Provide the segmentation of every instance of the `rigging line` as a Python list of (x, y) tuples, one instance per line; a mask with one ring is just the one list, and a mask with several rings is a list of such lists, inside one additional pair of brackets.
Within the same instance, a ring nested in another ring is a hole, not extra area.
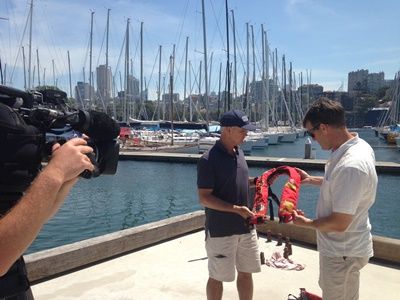
[[(131, 60), (133, 64), (134, 66), (135, 64), (135, 62), (138, 55), (140, 43), (140, 32), (139, 30), (139, 35), (137, 37), (136, 42), (135, 46), (136, 44), (135, 50), (132, 57), (131, 56)], [(131, 69), (131, 73), (130, 75), (134, 76), (137, 74), (134, 72), (134, 68)], [(132, 32), (133, 34), (133, 26), (131, 22), (130, 24), (129, 24), (131, 28), (130, 29), (130, 33)], [(136, 41), (133, 39), (129, 39), (133, 42)]]
[[(10, 1), (6, 0), (5, 3), (6, 10), (6, 14), (7, 16), (11, 15), (11, 17), (4, 20), (8, 21), (8, 44), (9, 56), (6, 61), (9, 60), (11, 63), (12, 59), (13, 53), (12, 49), (11, 40), (15, 40), (10, 37), (12, 37), (11, 32), (11, 28), (10, 24), (11, 24), (10, 20), (16, 20), (15, 13), (14, 15), (14, 10), (10, 9), (10, 6), (12, 6), (7, 3)], [(17, 31), (17, 27), (15, 22), (11, 22), (14, 24), (12, 24), (15, 32), (15, 37), (18, 37), (19, 35)]]
[(199, 71), (195, 72), (193, 68), (193, 64), (190, 64), (191, 70), (192, 68), (192, 73), (194, 77), (193, 79), (193, 83), (191, 88), (191, 92), (194, 91), (192, 90), (196, 88), (194, 87), (198, 87), (198, 83), (199, 84), (197, 79), (199, 75), (199, 73), (198, 73)]
[(180, 42), (184, 25), (186, 18), (188, 10), (189, 2), (189, 0), (187, 0), (184, 8), (183, 19), (181, 24), (178, 30), (179, 30), (177, 41), (175, 43), (177, 46), (178, 49), (180, 46)]
[[(13, 68), (9, 77), (9, 82), (13, 82), (12, 81), (16, 67), (19, 56), (20, 55), (22, 46), (23, 40), (25, 36), (28, 25), (29, 19), (29, 12), (28, 12), (26, 21), (25, 25), (21, 38), (18, 48), (17, 54), (15, 60), (13, 67)], [(27, 10), (30, 11), (30, 9)]]
[[(150, 86), (150, 82), (154, 73), (154, 71), (155, 65), (154, 65), (152, 69), (152, 71), (150, 75), (150, 78), (144, 82), (148, 83), (147, 84), (147, 86)], [(154, 48), (151, 46), (150, 45), (150, 49), (157, 49), (156, 54), (156, 60), (157, 58), (159, 54), (159, 53), (158, 49), (159, 45), (156, 46), (154, 46)], [(151, 36), (151, 34), (146, 34), (147, 32), (146, 28), (144, 28), (144, 32), (143, 35), (146, 36)], [(155, 43), (152, 44), (156, 45)], [(156, 64), (157, 62), (154, 63)], [(146, 52), (148, 52), (147, 50)]]
[(174, 76), (175, 82), (176, 83), (180, 83), (182, 86), (183, 82), (183, 79), (181, 75), (182, 72), (181, 71), (182, 68), (181, 67), (183, 64), (185, 57), (185, 51), (183, 51), (181, 57), (179, 64), (176, 69), (176, 75)]
[(104, 46), (107, 35), (107, 25), (106, 28), (105, 27), (104, 32), (101, 44), (99, 51), (98, 57), (97, 61), (96, 66), (99, 66), (100, 62), (100, 58), (102, 53), (103, 47)]
[(149, 86), (149, 84), (151, 81), (154, 71), (155, 67), (158, 62), (159, 51), (157, 51), (157, 53), (153, 66), (149, 79), (146, 81), (145, 79), (146, 85), (147, 86)]
[[(242, 66), (242, 71), (244, 71), (246, 69), (244, 60), (243, 55), (243, 53), (245, 53), (240, 37), (241, 36), (238, 31), (236, 25), (235, 31), (236, 29), (236, 39), (237, 49), (237, 53), (239, 56), (239, 62), (242, 63), (238, 65), (241, 66)], [(247, 35), (246, 31), (245, 32)]]
[[(54, 38), (55, 34), (54, 33), (53, 27), (49, 26), (49, 23), (48, 23), (46, 18), (44, 18), (45, 25), (47, 26), (47, 31), (49, 34), (49, 39), (50, 41), (47, 45), (48, 51), (51, 55), (53, 51), (54, 50), (53, 54), (58, 62), (60, 62), (64, 63), (64, 70), (68, 70), (68, 65), (67, 67), (66, 62), (63, 58), (61, 54), (61, 50), (57, 47)], [(46, 16), (51, 14), (47, 11), (47, 4), (45, 3), (43, 7), (43, 15)], [(52, 45), (53, 49), (50, 48), (49, 45), (50, 44)], [(41, 31), (44, 32), (44, 31), (45, 30)]]
[[(215, 18), (218, 31), (221, 39), (222, 45), (224, 45), (224, 40), (225, 40), (220, 28), (219, 23), (220, 22), (222, 21), (223, 23), (224, 18), (220, 17), (220, 18), (217, 18), (214, 7), (213, 2), (212, 0), (208, 1), (210, 2), (213, 13), (214, 18)], [(214, 40), (215, 36), (215, 32), (218, 32), (215, 30), (214, 29), (214, 33), (211, 40), (210, 39), (210, 44), (212, 44)], [(220, 16), (222, 15), (222, 11), (224, 3), (223, 5), (222, 3), (220, 10)]]
[(83, 67), (86, 67), (87, 61), (89, 55), (90, 47), (90, 34), (89, 32), (89, 37), (87, 41), (86, 53), (85, 54), (84, 58)]
[(119, 71), (122, 71), (119, 68), (121, 59), (122, 57), (123, 52), (125, 48), (126, 36), (125, 32), (123, 35), (123, 39), (121, 48), (120, 53), (118, 57), (118, 59), (114, 69), (115, 70), (114, 75), (114, 79), (115, 81), (115, 76), (117, 76)]

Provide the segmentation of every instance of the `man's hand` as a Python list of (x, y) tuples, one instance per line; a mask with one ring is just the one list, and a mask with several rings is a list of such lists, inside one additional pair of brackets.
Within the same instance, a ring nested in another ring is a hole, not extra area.
[(311, 176), (305, 171), (299, 168), (296, 168), (296, 169), (300, 175), (301, 179), (301, 183), (303, 184), (310, 183)]
[(246, 206), (237, 206), (235, 205), (233, 209), (234, 209), (234, 212), (238, 214), (244, 218), (245, 219), (247, 219), (251, 217), (254, 217), (254, 213)]
[(304, 213), (301, 211), (298, 212), (295, 210), (294, 209), (292, 213), (293, 217), (293, 223), (297, 225), (310, 227), (311, 226), (313, 221), (310, 219), (304, 216)]
[(44, 171), (51, 172), (53, 176), (60, 179), (62, 183), (69, 181), (75, 178), (86, 169), (92, 171), (95, 169), (89, 158), (86, 154), (94, 152), (92, 148), (88, 146), (86, 140), (79, 138), (75, 138), (70, 140), (61, 146), (58, 144), (53, 145), (53, 152), (52, 157), (50, 161)]
[(300, 175), (301, 179), (301, 184), (322, 185), (323, 177), (319, 176), (312, 176), (310, 175), (305, 171), (299, 168), (296, 168), (296, 169)]

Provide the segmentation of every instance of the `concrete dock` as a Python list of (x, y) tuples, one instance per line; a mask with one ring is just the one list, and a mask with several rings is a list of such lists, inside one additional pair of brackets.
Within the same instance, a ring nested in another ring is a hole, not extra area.
[[(152, 161), (161, 162), (188, 163), (196, 163), (201, 156), (201, 154), (176, 153), (141, 151), (120, 151), (119, 160), (126, 160)], [(324, 170), (326, 160), (318, 159), (305, 159), (295, 158), (273, 157), (266, 157), (246, 156), (247, 165), (258, 167), (275, 167), (283, 165), (288, 165), (305, 169)], [(400, 174), (400, 163), (376, 161), (376, 169), (378, 173)]]
[[(207, 261), (204, 245), (204, 231), (200, 229), (205, 217), (202, 211), (176, 217), (101, 237), (26, 256), (29, 277), (35, 282), (32, 288), (36, 300), (57, 299), (63, 300), (76, 299), (158, 299), (205, 299), (205, 285), (208, 278)], [(286, 299), (289, 293), (298, 296), (299, 288), (303, 287), (311, 292), (322, 295), (318, 284), (318, 253), (311, 244), (297, 242), (298, 238), (312, 239), (312, 232), (304, 232), (299, 226), (291, 225), (284, 234), (290, 234), (293, 244), (293, 255), (290, 257), (294, 263), (304, 264), (305, 268), (301, 271), (276, 269), (263, 265), (261, 273), (254, 274), (254, 299)], [(361, 272), (360, 300), (380, 299), (397, 299), (400, 288), (400, 261), (399, 257), (400, 243), (389, 239), (387, 243), (395, 248), (394, 261), (390, 264), (383, 264), (372, 261)], [(282, 251), (282, 247), (277, 247), (275, 239), (267, 244), (265, 236), (261, 234), (259, 240), (260, 249), (268, 260), (274, 251)], [(238, 299), (235, 282), (224, 284), (224, 299)], [(272, 224), (272, 227), (261, 226), (261, 231), (281, 229), (280, 225)], [(78, 257), (82, 267), (73, 266)], [(110, 249), (116, 249), (113, 256), (107, 254)], [(185, 227), (190, 231), (183, 234)]]

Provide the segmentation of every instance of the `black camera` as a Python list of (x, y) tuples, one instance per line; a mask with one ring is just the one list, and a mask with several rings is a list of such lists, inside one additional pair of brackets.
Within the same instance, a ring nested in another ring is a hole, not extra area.
[(119, 125), (105, 113), (96, 111), (88, 111), (71, 108), (67, 103), (67, 96), (64, 91), (53, 89), (46, 89), (35, 91), (24, 91), (9, 87), (0, 85), (0, 191), (5, 189), (16, 191), (24, 191), (31, 182), (41, 168), (42, 163), (46, 162), (51, 155), (52, 145), (56, 142), (61, 144), (71, 138), (84, 134), (89, 136), (88, 143), (95, 151), (88, 155), (95, 167), (93, 172), (86, 170), (80, 175), (85, 178), (97, 177), (101, 174), (115, 174), (117, 168), (119, 151), (119, 145), (116, 140), (120, 130)]

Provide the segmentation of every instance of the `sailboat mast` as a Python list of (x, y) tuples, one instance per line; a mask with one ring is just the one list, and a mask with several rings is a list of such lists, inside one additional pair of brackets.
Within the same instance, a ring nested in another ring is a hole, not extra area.
[(126, 123), (128, 121), (127, 110), (127, 97), (129, 90), (128, 80), (129, 72), (129, 26), (130, 20), (128, 17), (127, 22), (126, 32), (125, 43), (126, 41), (125, 48), (125, 71), (124, 78), (125, 83), (124, 86), (125, 90), (124, 97), (124, 104), (123, 119)]
[(249, 111), (249, 68), (250, 70), (249, 63), (249, 23), (246, 23), (246, 45), (247, 49), (246, 54), (246, 88), (245, 86), (246, 92), (246, 112), (248, 115)]
[(208, 90), (208, 79), (207, 60), (207, 51), (206, 34), (205, 11), (204, 4), (204, 0), (202, 0), (202, 11), (203, 31), (203, 35), (204, 55), (204, 66), (205, 86), (205, 91), (204, 98), (206, 109), (206, 120), (208, 126), (209, 118), (209, 112), (208, 95), (209, 91)]
[(93, 31), (93, 19), (94, 13), (92, 10), (91, 15), (91, 23), (90, 38), (90, 42), (89, 61), (89, 107), (92, 108), (92, 69), (92, 49)]
[(174, 66), (174, 60), (175, 50), (175, 46), (174, 44), (173, 51), (173, 55), (170, 56), (170, 79), (169, 83), (170, 91), (170, 110), (171, 130), (171, 146), (175, 145), (174, 144), (174, 130), (173, 115), (174, 111), (173, 100), (173, 86)]
[(68, 61), (69, 77), (69, 81), (70, 93), (70, 97), (73, 98), (72, 91), (72, 87), (71, 72), (70, 56), (69, 50), (67, 51)]
[(31, 87), (31, 79), (32, 75), (31, 71), (32, 61), (32, 28), (33, 10), (33, 0), (31, 0), (30, 6), (29, 17), (30, 26), (29, 27), (29, 44), (28, 63), (28, 84), (27, 88), (30, 89)]
[(38, 49), (36, 49), (37, 61), (37, 69), (38, 79), (38, 83), (39, 87), (41, 85), (40, 78), (40, 69), (39, 65), (40, 67), (39, 60), (39, 54)]
[(219, 120), (221, 112), (221, 110), (220, 112), (221, 102), (221, 84), (222, 62), (220, 64), (219, 73), (219, 77), (218, 94), (218, 105), (217, 114)]
[(263, 24), (261, 24), (262, 45), (262, 83), (261, 102), (261, 122), (263, 127), (267, 126), (266, 125), (266, 107), (267, 105), (265, 96), (266, 92), (266, 88), (265, 71), (265, 40)]
[(183, 104), (183, 118), (184, 122), (186, 120), (185, 113), (185, 109), (186, 93), (187, 75), (187, 71), (188, 53), (188, 41), (189, 37), (187, 35), (186, 39), (185, 52), (185, 65), (184, 82), (184, 87)]
[(293, 95), (292, 91), (293, 87), (293, 78), (292, 73), (293, 75), (292, 66), (292, 62), (289, 62), (289, 83), (289, 112), (293, 114), (292, 115), (294, 123), (296, 122), (296, 113), (294, 103)]
[(55, 68), (54, 59), (52, 59), (52, 64), (53, 78), (53, 86), (56, 86), (55, 70)]
[(274, 87), (273, 91), (272, 114), (272, 119), (275, 124), (273, 125), (277, 126), (276, 122), (277, 116), (277, 110), (276, 105), (278, 88), (278, 84), (277, 75), (278, 77), (277, 70), (277, 62), (278, 58), (277, 49), (276, 47), (275, 50), (273, 54), (273, 87)]
[(192, 70), (191, 60), (190, 62), (189, 60), (189, 88), (190, 86), (189, 93), (189, 120), (191, 121), (193, 120), (192, 101), (192, 87), (191, 74), (190, 70)]
[(143, 22), (141, 22), (140, 39), (140, 103), (139, 114), (138, 118), (140, 118), (140, 114), (142, 113), (143, 97)]
[(228, 107), (227, 108), (229, 112), (231, 104), (230, 91), (230, 65), (229, 40), (229, 23), (228, 4), (228, 0), (225, 0), (226, 22), (226, 27), (227, 47), (227, 65), (226, 69), (227, 73), (227, 103)]
[(23, 66), (24, 82), (24, 88), (26, 91), (27, 87), (26, 72), (26, 61), (24, 48), (22, 45), (22, 50), (23, 62)]
[[(253, 71), (252, 84), (251, 95), (252, 93), (251, 101), (252, 99), (252, 104), (255, 104), (255, 86), (256, 74), (255, 55), (254, 36), (254, 32), (253, 25), (251, 25), (251, 31), (252, 49)], [(257, 107), (254, 112), (254, 116), (255, 116), (253, 121), (255, 121), (257, 120), (256, 113), (258, 111)], [(251, 115), (252, 110), (252, 106), (250, 106), (250, 111), (249, 116), (251, 120), (252, 118), (252, 113)]]
[(269, 129), (270, 105), (271, 100), (270, 99), (270, 93), (269, 66), (269, 48), (267, 34), (265, 30), (263, 30), (263, 35), (265, 36), (264, 40), (265, 46), (265, 67), (266, 73), (265, 71), (266, 81), (266, 97), (265, 101), (266, 107), (265, 106), (266, 112), (266, 127), (267, 131)]
[(161, 87), (161, 70), (162, 52), (162, 47), (160, 44), (159, 49), (159, 64), (158, 77), (158, 81), (157, 98), (157, 117), (159, 121), (160, 119), (160, 109), (161, 109), (160, 105)]
[[(105, 100), (108, 105), (109, 97), (111, 94), (111, 81), (110, 83), (111, 77), (111, 71), (109, 76), (109, 29), (109, 23), (110, 13), (111, 9), (108, 9), (107, 12), (106, 34), (106, 50), (105, 54), (106, 58), (105, 77), (105, 91), (104, 95), (106, 98)], [(107, 113), (107, 108), (106, 111)]]
[(232, 17), (233, 35), (233, 42), (234, 60), (234, 76), (233, 81), (234, 85), (233, 89), (234, 95), (234, 101), (237, 101), (237, 68), (236, 49), (236, 34), (235, 23), (234, 12), (235, 11), (231, 10)]
[(4, 79), (3, 76), (3, 72), (2, 68), (1, 57), (0, 59), (0, 84), (5, 85)]

